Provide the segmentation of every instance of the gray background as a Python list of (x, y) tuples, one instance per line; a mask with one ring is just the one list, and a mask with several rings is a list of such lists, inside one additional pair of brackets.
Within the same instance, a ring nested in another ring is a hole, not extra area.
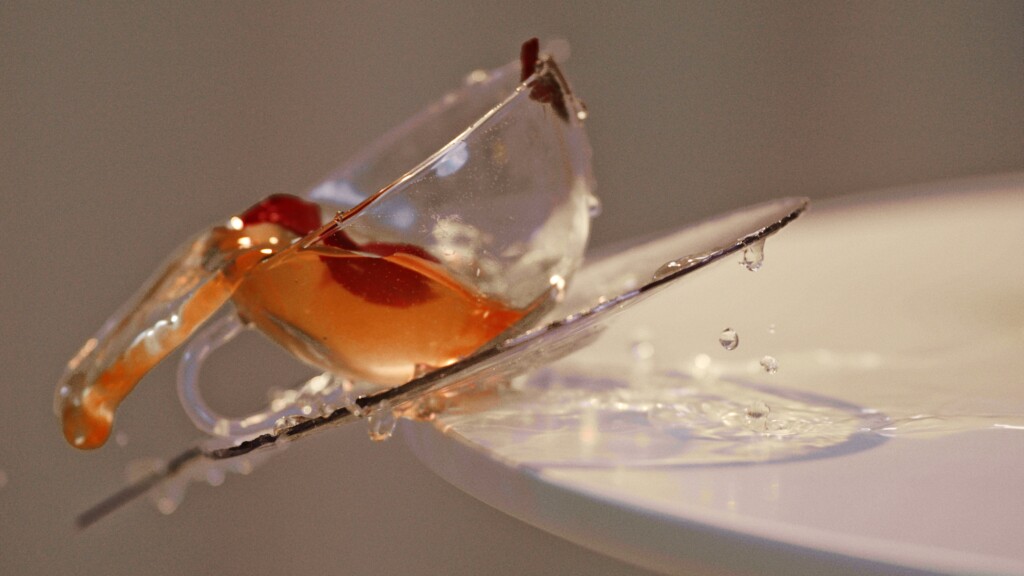
[[(902, 184), (1024, 169), (1024, 2), (736, 3), (480, 3), (409, 4), (161, 3), (151, 5), (0, 2), (0, 229), (3, 233), (0, 370), (0, 573), (398, 573), (403, 574), (644, 573), (540, 532), (473, 500), (430, 474), (399, 441), (371, 445), (360, 427), (336, 431), (296, 446), (250, 477), (230, 477), (222, 488), (196, 487), (177, 514), (164, 518), (146, 505), (134, 505), (85, 533), (74, 534), (70, 518), (119, 484), (126, 463), (142, 456), (168, 454), (196, 437), (173, 397), (171, 366), (162, 366), (136, 391), (119, 423), (129, 442), (84, 455), (65, 446), (51, 412), (52, 387), (67, 359), (172, 247), (192, 232), (270, 193), (304, 190), (376, 136), (456, 84), (469, 70), (492, 67), (515, 57), (520, 42), (531, 35), (567, 38), (574, 48), (566, 73), (588, 105), (599, 190), (605, 209), (592, 238), (598, 244), (657, 228), (676, 226), (759, 199), (792, 194), (823, 198)], [(258, 367), (229, 352), (211, 374), (260, 380), (288, 378), (292, 369), (275, 360)], [(223, 405), (236, 392), (211, 391)]]

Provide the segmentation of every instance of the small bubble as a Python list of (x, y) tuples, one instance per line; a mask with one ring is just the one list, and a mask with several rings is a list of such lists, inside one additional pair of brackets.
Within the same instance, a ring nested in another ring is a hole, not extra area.
[(760, 361), (760, 365), (764, 370), (766, 372), (770, 374), (774, 374), (777, 372), (779, 365), (777, 359), (769, 355), (765, 355)]
[(587, 205), (588, 213), (591, 218), (595, 218), (601, 214), (602, 210), (602, 205), (600, 199), (596, 196), (592, 194), (588, 194), (586, 200)]
[(773, 323), (769, 325), (767, 330), (769, 334), (775, 335), (776, 331), (776, 325)]
[(393, 434), (397, 424), (397, 419), (391, 407), (389, 402), (385, 400), (371, 413), (367, 417), (368, 434), (373, 441), (383, 441), (389, 439)]
[(115, 442), (118, 447), (126, 447), (129, 441), (129, 437), (127, 433), (123, 432), (118, 432), (115, 436)]
[(724, 349), (730, 351), (736, 349), (739, 343), (739, 337), (737, 332), (731, 328), (726, 328), (721, 333), (719, 337), (719, 342)]
[(745, 266), (750, 271), (757, 271), (762, 267), (764, 259), (764, 240), (762, 239), (746, 247), (744, 250), (741, 264)]
[(581, 109), (577, 111), (576, 116), (578, 120), (583, 121), (587, 119), (588, 115), (588, 111), (584, 109)]

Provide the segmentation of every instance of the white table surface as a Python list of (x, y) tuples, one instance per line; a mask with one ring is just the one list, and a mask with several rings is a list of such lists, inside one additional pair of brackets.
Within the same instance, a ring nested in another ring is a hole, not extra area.
[[(606, 376), (636, 386), (651, 374), (672, 373), (683, 389), (719, 390), (727, 401), (732, 394), (761, 394), (777, 407), (768, 418), (785, 416), (789, 397), (815, 404), (834, 422), (835, 438), (816, 447), (802, 447), (798, 438), (754, 434), (735, 441), (708, 440), (691, 430), (653, 426), (645, 408), (627, 407), (603, 420), (571, 407), (534, 419), (529, 412), (547, 400), (535, 386), (491, 404), (481, 403), (446, 413), (434, 423), (406, 423), (405, 435), (420, 458), (443, 478), (498, 509), (559, 536), (632, 563), (666, 573), (797, 574), (951, 573), (1024, 574), (1024, 325), (1024, 176), (1012, 174), (855, 197), (818, 206), (768, 242), (764, 267), (754, 274), (728, 261), (701, 272), (621, 315), (596, 343), (537, 376), (549, 379), (567, 375), (598, 380)], [(740, 345), (730, 352), (717, 345), (718, 334), (728, 325), (740, 334)], [(779, 359), (775, 375), (760, 370), (758, 360), (767, 353)], [(649, 347), (637, 361), (637, 341)]]

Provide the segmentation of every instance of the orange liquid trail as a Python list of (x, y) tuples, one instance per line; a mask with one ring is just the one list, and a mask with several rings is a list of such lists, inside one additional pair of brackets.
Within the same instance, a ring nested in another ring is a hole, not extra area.
[(69, 443), (78, 448), (91, 449), (102, 446), (110, 435), (115, 411), (122, 401), (134, 388), (141, 378), (184, 341), (198, 326), (219, 309), (231, 294), (231, 282), (219, 274), (199, 288), (191, 299), (182, 306), (178, 328), (166, 331), (160, 341), (161, 349), (155, 350), (140, 339), (129, 347), (102, 372), (91, 385), (78, 387), (62, 404), (61, 413), (64, 436)]

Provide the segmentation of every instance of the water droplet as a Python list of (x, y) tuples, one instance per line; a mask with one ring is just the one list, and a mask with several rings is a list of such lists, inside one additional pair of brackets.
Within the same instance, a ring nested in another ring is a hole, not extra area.
[(746, 247), (744, 250), (741, 264), (745, 266), (750, 271), (757, 271), (762, 267), (764, 259), (764, 240), (762, 239)]
[(346, 393), (341, 399), (340, 405), (348, 410), (353, 415), (357, 417), (361, 417), (365, 414), (363, 410), (358, 404), (354, 395), (350, 393)]
[(550, 277), (549, 281), (554, 293), (554, 300), (557, 302), (561, 302), (564, 298), (566, 290), (566, 280), (561, 275), (555, 274)]
[(302, 399), (297, 406), (301, 413), (303, 417), (308, 418), (313, 415), (315, 411), (313, 403), (308, 399)]
[(708, 376), (711, 372), (712, 360), (710, 356), (704, 353), (700, 353), (694, 357), (693, 364), (693, 375), (695, 378), (702, 379)]
[(602, 210), (602, 204), (599, 198), (592, 194), (588, 194), (586, 200), (587, 205), (588, 213), (591, 218), (595, 218), (601, 214)]
[(225, 472), (223, 469), (212, 466), (206, 470), (205, 479), (210, 486), (215, 487), (222, 485), (225, 480)]
[(719, 337), (719, 342), (724, 349), (730, 351), (736, 349), (739, 343), (739, 337), (737, 332), (731, 328), (726, 328), (721, 333)]
[(487, 71), (478, 69), (471, 72), (466, 76), (465, 81), (466, 85), (472, 85), (481, 83), (487, 80), (488, 76)]
[(745, 424), (752, 430), (759, 432), (768, 432), (770, 424), (769, 420), (770, 408), (765, 402), (759, 400), (746, 407), (744, 411)]
[(372, 441), (383, 441), (389, 439), (393, 434), (397, 424), (397, 419), (391, 407), (389, 402), (386, 400), (381, 402), (377, 408), (367, 416), (368, 433)]
[(417, 402), (415, 412), (415, 417), (420, 420), (429, 421), (435, 419), (437, 415), (443, 412), (447, 408), (448, 399), (441, 393), (435, 393), (429, 395)]
[(156, 505), (159, 511), (165, 515), (169, 515), (176, 511), (182, 500), (170, 494), (158, 496), (156, 499)]
[(436, 369), (435, 367), (427, 364), (420, 363), (416, 363), (414, 366), (413, 378), (419, 378), (427, 374)]
[(240, 458), (235, 458), (228, 461), (232, 470), (241, 475), (250, 475), (255, 469), (256, 464), (250, 458), (242, 457)]
[(673, 273), (683, 269), (683, 263), (677, 260), (666, 263), (658, 268), (654, 274), (652, 279), (657, 280), (668, 276)]
[(664, 264), (656, 270), (653, 276), (653, 280), (659, 280), (672, 274), (679, 271), (688, 269), (708, 259), (711, 256), (706, 254), (704, 255), (692, 255), (671, 261)]
[(777, 359), (769, 355), (765, 355), (759, 362), (764, 371), (770, 374), (775, 374), (779, 367)]
[(640, 362), (649, 362), (653, 357), (655, 353), (655, 349), (653, 343), (645, 339), (640, 339), (631, 343), (630, 350), (631, 354), (635, 361)]
[(290, 428), (309, 419), (305, 416), (293, 414), (281, 417), (275, 423), (273, 430), (273, 435), (281, 435)]

